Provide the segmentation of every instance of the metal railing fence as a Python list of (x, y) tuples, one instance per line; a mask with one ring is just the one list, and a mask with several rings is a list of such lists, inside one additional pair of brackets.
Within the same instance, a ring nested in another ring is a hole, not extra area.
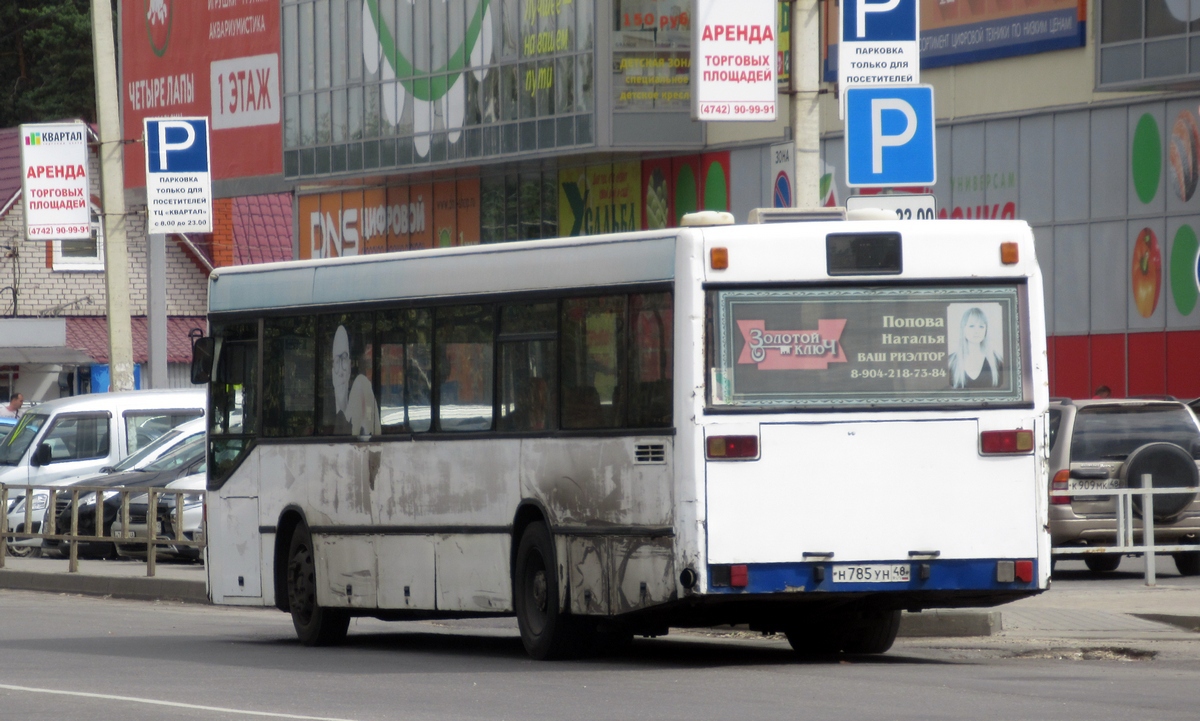
[[(1179, 544), (1155, 545), (1154, 495), (1194, 493), (1200, 492), (1200, 487), (1153, 488), (1151, 474), (1142, 474), (1140, 488), (1093, 489), (1081, 490), (1054, 490), (1049, 493), (1051, 497), (1096, 496), (1112, 496), (1116, 497), (1115, 530), (1115, 545), (1105, 546), (1064, 546), (1051, 548), (1052, 555), (1106, 554), (1114, 553), (1140, 555), (1146, 559), (1145, 582), (1147, 586), (1156, 586), (1155, 555), (1159, 553), (1190, 552), (1200, 552), (1200, 544)], [(1139, 528), (1135, 520), (1140, 520), (1141, 544), (1135, 543), (1135, 532)], [(1141, 497), (1142, 509), (1139, 514), (1134, 507), (1134, 499)]]
[[(53, 540), (67, 543), (69, 547), (69, 572), (78, 572), (79, 543), (115, 543), (124, 547), (145, 545), (147, 576), (155, 577), (158, 549), (162, 546), (197, 548), (202, 552), (207, 540), (206, 515), (203, 511), (205, 490), (180, 490), (149, 487), (76, 485), (68, 486), (0, 484), (0, 568), (4, 568), (9, 544), (14, 541), (29, 539)], [(8, 521), (10, 500), (20, 498), (31, 499), (40, 491), (48, 493), (44, 517), (36, 531), (32, 531), (37, 513), (30, 502), (25, 502), (19, 531), (10, 530)], [(185, 505), (201, 504), (200, 532), (196, 538), (185, 538), (184, 517)], [(80, 501), (95, 493), (93, 524), (94, 533), (89, 535), (80, 534)], [(131, 523), (131, 499), (146, 495), (146, 514), (144, 525), (136, 520)], [(70, 519), (68, 528), (58, 529), (59, 498), (70, 498)], [(104, 500), (119, 495), (118, 516), (110, 523), (105, 523)], [(160, 519), (160, 499), (173, 498), (173, 504), (168, 503), (167, 516)], [(120, 536), (104, 533), (120, 520)], [(194, 504), (184, 503), (194, 497)]]

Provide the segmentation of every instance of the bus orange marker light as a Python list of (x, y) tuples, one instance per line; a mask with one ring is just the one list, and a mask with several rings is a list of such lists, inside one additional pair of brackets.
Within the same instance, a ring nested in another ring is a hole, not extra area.
[(1018, 429), (1017, 430), (985, 431), (980, 434), (980, 452), (985, 455), (1004, 454), (1022, 454), (1031, 452), (1033, 448), (1033, 431)]
[(724, 270), (728, 268), (728, 250), (724, 247), (713, 247), (710, 251), (710, 265), (713, 270)]
[(713, 436), (708, 438), (706, 446), (707, 457), (711, 460), (755, 459), (759, 456), (758, 440), (757, 436)]
[[(1051, 491), (1068, 491), (1070, 469), (1062, 469), (1056, 473), (1052, 480), (1051, 487)], [(1053, 505), (1070, 505), (1072, 499), (1068, 496), (1062, 496), (1050, 495), (1050, 503)]]
[(1019, 247), (1017, 243), (1009, 241), (1010, 242), (1002, 242), (1000, 247), (1002, 264), (1009, 265), (1017, 264), (1019, 260)]
[(732, 565), (730, 568), (730, 586), (737, 588), (745, 588), (748, 584), (748, 565)]
[(1014, 573), (1016, 580), (1025, 583), (1031, 583), (1033, 579), (1033, 562), (1030, 560), (1017, 560), (1015, 563), (1015, 569)]

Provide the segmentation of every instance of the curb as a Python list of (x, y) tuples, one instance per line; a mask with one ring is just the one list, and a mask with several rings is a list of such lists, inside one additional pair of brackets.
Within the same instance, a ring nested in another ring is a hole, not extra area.
[(210, 604), (204, 582), (152, 577), (113, 577), (73, 574), (52, 574), (12, 570), (0, 570), (0, 588), (5, 589), (81, 594), (140, 600), (173, 600), (187, 603)]
[(1003, 628), (1001, 611), (929, 610), (917, 613), (903, 612), (897, 637), (915, 638), (938, 637), (968, 637), (991, 636), (998, 634)]
[(1170, 625), (1187, 631), (1196, 632), (1200, 632), (1200, 616), (1190, 616), (1163, 614), (1133, 613), (1133, 616), (1145, 620)]

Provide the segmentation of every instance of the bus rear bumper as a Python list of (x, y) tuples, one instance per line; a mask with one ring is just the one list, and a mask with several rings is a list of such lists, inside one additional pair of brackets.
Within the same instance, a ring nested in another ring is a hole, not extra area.
[(1014, 592), (1038, 592), (1045, 589), (1039, 586), (1039, 565), (1037, 559), (938, 559), (903, 561), (882, 561), (855, 563), (813, 562), (742, 564), (709, 564), (707, 593), (718, 595), (747, 595), (793, 593), (843, 594), (939, 594), (946, 592), (994, 592), (1003, 595)]

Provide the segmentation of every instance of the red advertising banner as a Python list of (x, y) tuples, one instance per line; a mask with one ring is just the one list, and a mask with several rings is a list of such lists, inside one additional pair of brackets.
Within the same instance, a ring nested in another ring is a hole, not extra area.
[[(282, 170), (280, 50), (280, 6), (278, 0), (121, 0), (122, 98), (125, 140), (141, 138), (144, 119), (171, 116), (208, 116), (211, 122), (211, 169), (213, 181), (280, 174)], [(131, 142), (125, 146), (125, 185), (129, 188), (145, 187), (144, 145)]]

